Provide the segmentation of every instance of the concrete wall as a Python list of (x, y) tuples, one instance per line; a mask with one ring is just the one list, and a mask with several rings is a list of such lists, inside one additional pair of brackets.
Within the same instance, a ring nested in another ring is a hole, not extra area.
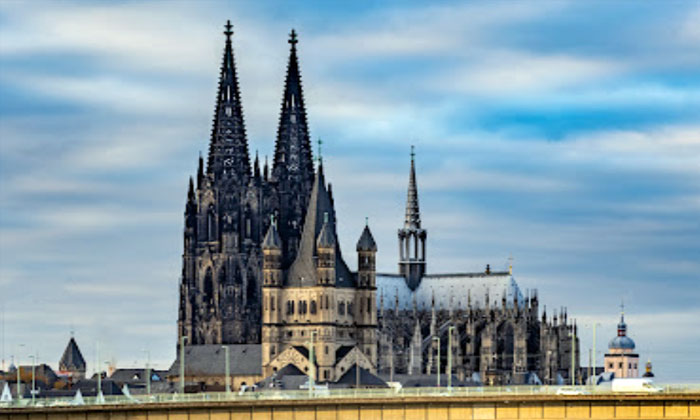
[(530, 397), (497, 398), (427, 397), (413, 398), (333, 399), (286, 401), (245, 401), (218, 403), (156, 404), (149, 406), (117, 406), (94, 408), (72, 407), (68, 408), (5, 410), (0, 411), (0, 420), (18, 419), (25, 420), (189, 420), (356, 420), (364, 419), (377, 420), (411, 419), (428, 420), (497, 419), (700, 419), (700, 394), (669, 396), (634, 396)]

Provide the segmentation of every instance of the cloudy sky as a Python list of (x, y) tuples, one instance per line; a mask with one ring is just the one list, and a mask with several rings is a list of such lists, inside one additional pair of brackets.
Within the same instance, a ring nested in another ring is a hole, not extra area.
[(408, 173), (410, 144), (415, 144), (422, 215), (428, 233), (429, 272), (481, 271), (487, 265), (504, 269), (513, 254), (515, 275), (522, 289), (536, 288), (549, 312), (564, 305), (579, 322), (584, 355), (593, 342), (589, 326), (598, 321), (598, 358), (614, 332), (623, 298), (630, 332), (643, 359), (652, 358), (658, 377), (676, 382), (700, 379), (700, 6), (699, 2), (647, 1), (411, 3), (403, 2), (145, 2), (20, 2), (0, 1), (0, 303), (4, 317), (4, 341), (1, 345), (6, 367), (12, 355), (38, 352), (40, 360), (56, 365), (72, 329), (92, 370), (98, 341), (102, 360), (113, 359), (120, 367), (143, 364), (147, 349), (158, 367), (168, 367), (175, 354), (178, 282), (187, 177), (195, 172), (198, 151), (206, 151), (223, 44), (222, 26), (229, 17), (235, 25), (234, 46), (251, 149), (264, 157), (272, 152), (288, 52), (287, 36), (292, 27), (299, 31), (299, 51), (312, 136), (323, 138), (328, 179), (334, 184), (341, 243), (352, 267), (354, 246), (367, 215), (379, 246), (379, 269), (394, 272), (397, 259), (396, 230), (401, 223)]

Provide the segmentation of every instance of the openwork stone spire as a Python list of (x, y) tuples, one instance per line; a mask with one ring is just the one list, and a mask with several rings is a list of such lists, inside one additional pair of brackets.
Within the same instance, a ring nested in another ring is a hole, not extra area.
[(415, 154), (414, 147), (411, 145), (411, 165), (407, 198), (405, 220), (403, 228), (398, 230), (399, 248), (399, 271), (404, 277), (408, 286), (411, 290), (415, 290), (420, 284), (422, 278), (426, 271), (426, 244), (427, 232), (421, 226), (417, 187), (415, 169)]
[(231, 39), (233, 34), (231, 22), (227, 21), (224, 33), (226, 37), (225, 47), (219, 82), (214, 119), (209, 151), (207, 172), (217, 180), (223, 178), (235, 177), (241, 180), (246, 180), (250, 175), (250, 161), (239, 88), (236, 71)]
[(289, 42), (291, 47), (283, 96), (275, 150), (273, 174), (279, 179), (284, 176), (293, 178), (298, 182), (307, 183), (309, 190), (313, 182), (314, 171), (311, 146), (303, 95), (300, 71), (296, 46), (298, 42), (296, 31), (291, 30)]
[(415, 169), (415, 155), (414, 146), (411, 146), (411, 166), (407, 198), (405, 218), (405, 223), (404, 227), (407, 229), (421, 229), (421, 223), (417, 187)]

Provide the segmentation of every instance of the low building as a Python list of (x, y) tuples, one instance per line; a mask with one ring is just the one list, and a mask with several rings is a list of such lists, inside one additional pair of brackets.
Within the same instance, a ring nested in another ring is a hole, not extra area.
[[(257, 344), (225, 345), (211, 344), (201, 345), (185, 346), (184, 355), (185, 386), (187, 392), (214, 391), (225, 391), (226, 377), (226, 351), (224, 347), (228, 347), (229, 359), (229, 375), (231, 379), (231, 387), (233, 391), (240, 390), (243, 385), (250, 386), (262, 380), (262, 365), (261, 346)], [(180, 380), (180, 351), (167, 373), (167, 378), (169, 382), (177, 384)]]

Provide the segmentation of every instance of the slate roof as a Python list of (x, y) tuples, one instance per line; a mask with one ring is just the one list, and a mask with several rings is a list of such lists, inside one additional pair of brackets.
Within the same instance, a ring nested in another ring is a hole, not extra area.
[(308, 381), (308, 376), (296, 367), (296, 366), (289, 364), (263, 380), (257, 384), (259, 389), (262, 390), (269, 388), (284, 389), (300, 389), (302, 385), (306, 384)]
[[(363, 368), (360, 368), (359, 381), (361, 387), (388, 388), (388, 386), (385, 381)], [(357, 365), (354, 365), (349, 369), (339, 378), (337, 382), (331, 384), (332, 387), (342, 388), (345, 387), (356, 387), (357, 379), (356, 373)]]
[(78, 346), (74, 338), (72, 336), (59, 362), (59, 371), (86, 371), (86, 363)]
[(271, 223), (267, 233), (266, 234), (263, 241), (262, 246), (263, 249), (281, 249), (282, 245), (282, 242), (278, 232), (277, 227), (275, 222)]
[[(140, 368), (124, 368), (120, 369), (116, 369), (109, 378), (114, 381), (122, 384), (125, 383), (132, 384), (134, 383), (139, 384), (147, 382), (147, 370)], [(161, 381), (165, 380), (168, 371), (158, 370), (151, 369), (151, 382)], [(160, 379), (153, 379), (158, 378)]]
[(336, 351), (336, 361), (340, 361), (355, 347), (353, 346), (340, 346)]
[(377, 246), (372, 234), (367, 224), (366, 225), (358, 241), (356, 249), (358, 251), (372, 251), (377, 252)]
[[(185, 372), (186, 376), (225, 376), (225, 351), (222, 347), (222, 345), (200, 345), (186, 346), (185, 351)], [(257, 344), (237, 344), (235, 345), (228, 345), (230, 354), (229, 358), (230, 370), (231, 375), (260, 375), (262, 372), (262, 362), (261, 345)], [(168, 376), (179, 376), (180, 354), (178, 350), (176, 359), (173, 363), (168, 371)]]
[[(316, 174), (307, 210), (301, 239), (298, 254), (287, 273), (285, 285), (290, 286), (315, 286), (316, 272), (315, 262), (317, 255), (316, 243), (324, 223), (324, 214), (328, 215), (328, 226), (333, 236), (337, 239), (335, 213), (332, 202), (326, 188), (322, 165), (320, 165)], [(342, 257), (339, 245), (336, 240), (335, 247), (335, 261), (336, 287), (355, 287), (355, 275), (350, 271)]]
[(412, 309), (414, 298), (418, 309), (430, 309), (434, 293), (437, 309), (449, 309), (451, 303), (454, 309), (467, 309), (470, 295), (473, 307), (484, 307), (487, 294), (491, 305), (495, 303), (500, 306), (504, 291), (508, 306), (512, 306), (516, 295), (520, 305), (524, 304), (524, 298), (513, 276), (508, 272), (492, 272), (488, 274), (482, 272), (478, 273), (466, 273), (427, 275), (422, 278), (417, 288), (413, 292), (408, 286), (404, 277), (397, 274), (376, 274), (377, 296), (377, 307), (380, 308), (381, 301), (384, 301), (385, 308), (393, 308), (397, 295), (400, 309)]

